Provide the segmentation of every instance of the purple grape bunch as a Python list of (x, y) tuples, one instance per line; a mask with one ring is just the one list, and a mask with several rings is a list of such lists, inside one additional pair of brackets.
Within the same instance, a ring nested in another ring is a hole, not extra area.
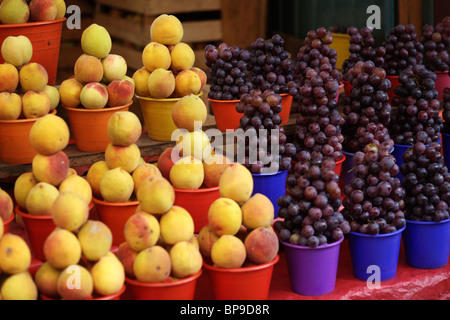
[(424, 25), (422, 29), (422, 35), (421, 42), (423, 45), (423, 63), (430, 71), (448, 71), (450, 66), (450, 17), (447, 16), (434, 27), (428, 24)]

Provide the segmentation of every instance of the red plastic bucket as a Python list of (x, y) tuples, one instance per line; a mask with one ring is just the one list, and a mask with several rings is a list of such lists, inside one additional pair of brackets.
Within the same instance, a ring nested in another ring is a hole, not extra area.
[(446, 87), (450, 87), (450, 78), (448, 73), (448, 69), (447, 71), (435, 71), (435, 73), (437, 76), (437, 78), (435, 82), (435, 90), (437, 90), (439, 94), (438, 96), (438, 100), (441, 101), (443, 100), (443, 92)]
[(125, 224), (129, 217), (133, 215), (136, 211), (136, 209), (139, 205), (139, 201), (117, 202), (108, 202), (101, 200), (97, 199), (93, 197), (93, 201), (95, 205), (99, 220), (106, 224), (110, 229), (113, 236), (113, 240), (112, 244), (115, 246), (119, 246), (123, 242), (125, 241), (124, 232), (124, 228)]
[[(86, 299), (89, 300), (120, 300), (121, 295), (123, 294), (126, 288), (126, 285), (122, 285), (124, 286), (116, 293), (109, 295), (97, 297), (94, 293), (94, 296), (91, 298), (93, 299)], [(51, 298), (41, 293), (40, 296), (41, 300), (60, 300), (58, 299)]]
[(236, 111), (236, 104), (241, 100), (216, 100), (208, 98), (209, 102), (210, 102), (216, 123), (217, 128), (224, 133), (228, 129), (235, 130), (240, 124), (240, 119), (242, 116), (242, 114)]
[(344, 153), (342, 159), (335, 162), (336, 164), (334, 169), (335, 173), (339, 175), (340, 177), (342, 170), (342, 165), (346, 158), (346, 156)]
[(113, 114), (118, 111), (128, 111), (132, 101), (129, 102), (129, 103), (123, 106), (111, 107), (107, 107), (100, 109), (87, 109), (83, 107), (74, 108), (62, 106), (66, 111), (75, 142), (78, 149), (85, 152), (104, 152), (107, 146), (110, 142), (107, 132), (107, 125), (108, 121)]
[(9, 232), (9, 227), (10, 223), (14, 220), (15, 217), (14, 212), (8, 219), (3, 221), (3, 233), (5, 234)]
[(346, 96), (350, 96), (351, 95), (351, 91), (352, 85), (349, 81), (345, 80), (342, 81), (344, 88), (344, 92)]
[(398, 76), (386, 76), (386, 78), (390, 80), (391, 84), (391, 88), (389, 89), (387, 93), (389, 98), (389, 103), (392, 104), (392, 99), (395, 95), (396, 96), (394, 92), (396, 87), (401, 85), (399, 81), (398, 80)]
[(281, 105), (282, 103), (282, 109), (280, 113), (279, 112), (280, 117), (281, 115), (282, 121), (280, 125), (285, 125), (288, 123), (293, 100), (293, 96), (287, 93), (280, 94), (281, 98), (282, 97)]
[[(61, 38), (63, 22), (67, 19), (65, 17), (57, 20), (38, 22), (31, 22), (20, 24), (0, 24), (0, 46), (7, 36), (17, 36), (22, 35), (28, 37), (32, 44), (33, 48), (33, 54), (30, 62), (36, 62), (42, 65), (46, 70), (48, 74), (48, 84), (54, 86), (56, 82), (57, 71), (60, 51)], [(0, 63), (4, 62), (3, 58), (0, 55)]]
[(22, 217), (23, 222), (26, 235), (29, 241), (28, 242), (32, 253), (34, 258), (42, 261), (46, 260), (44, 253), (43, 248), (45, 241), (50, 233), (57, 227), (54, 223), (51, 215), (32, 215), (22, 211), (17, 204), (15, 208), (15, 213)]
[(278, 254), (271, 262), (254, 266), (235, 268), (218, 268), (203, 262), (204, 269), (207, 269), (212, 285), (214, 296), (216, 300), (267, 300), (270, 288), (274, 265), (280, 260)]
[(130, 289), (131, 293), (136, 300), (194, 300), (195, 292), (198, 279), (202, 273), (202, 268), (197, 273), (188, 277), (179, 280), (153, 283), (139, 281), (126, 277), (125, 280), (128, 288)]
[(174, 205), (180, 206), (188, 211), (192, 217), (194, 222), (194, 232), (196, 233), (200, 232), (201, 229), (208, 224), (208, 213), (210, 205), (217, 199), (220, 198), (219, 187), (212, 187), (214, 188), (191, 189), (187, 190), (183, 189), (174, 188), (175, 194), (175, 200)]

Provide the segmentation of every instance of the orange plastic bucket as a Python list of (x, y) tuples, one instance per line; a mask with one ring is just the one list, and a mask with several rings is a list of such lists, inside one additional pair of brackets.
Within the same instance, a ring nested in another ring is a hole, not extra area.
[(125, 224), (129, 217), (133, 215), (136, 211), (136, 209), (139, 205), (139, 201), (117, 202), (108, 202), (94, 198), (93, 197), (93, 201), (95, 205), (99, 219), (109, 227), (113, 236), (113, 246), (119, 246), (123, 242), (125, 242), (124, 232), (124, 228)]
[[(30, 62), (36, 62), (42, 65), (46, 70), (48, 74), (48, 84), (53, 86), (56, 82), (57, 73), (60, 50), (61, 38), (63, 22), (67, 19), (65, 18), (57, 19), (57, 20), (38, 22), (31, 22), (20, 24), (0, 24), (0, 46), (6, 37), (23, 35), (29, 38), (33, 47), (33, 54)], [(0, 63), (4, 62), (3, 58), (0, 55)]]
[[(121, 295), (123, 294), (126, 288), (126, 285), (122, 285), (124, 286), (116, 293), (110, 295), (102, 296), (97, 296), (94, 294), (92, 298), (93, 299), (85, 299), (88, 300), (120, 300)], [(41, 300), (60, 300), (58, 299), (57, 299), (49, 297), (42, 293), (40, 293), (40, 296)]]
[(240, 119), (242, 116), (242, 114), (236, 111), (236, 105), (240, 100), (216, 100), (208, 98), (211, 105), (217, 127), (220, 131), (224, 132), (228, 129), (235, 130), (240, 124)]
[(22, 211), (17, 204), (15, 208), (15, 213), (22, 217), (23, 222), (26, 235), (29, 241), (30, 248), (34, 258), (42, 261), (46, 260), (44, 253), (43, 248), (45, 241), (50, 234), (56, 227), (54, 223), (51, 215), (32, 215)]
[(350, 41), (350, 37), (348, 34), (344, 33), (332, 33), (333, 41), (329, 46), (331, 49), (335, 49), (337, 52), (337, 56), (336, 67), (338, 70), (342, 70), (342, 66), (345, 60), (349, 58), (350, 53), (349, 51)]
[[(30, 164), (37, 152), (31, 145), (29, 138), (29, 133), (32, 126), (39, 118), (35, 118), (31, 119), (3, 120), (0, 120), (0, 161), (4, 163), (13, 164)], [(56, 115), (56, 108), (51, 113)]]
[(217, 199), (220, 198), (219, 187), (212, 187), (214, 188), (192, 189), (187, 190), (183, 189), (174, 188), (175, 192), (175, 200), (174, 205), (180, 206), (188, 211), (192, 217), (194, 221), (194, 232), (197, 233), (206, 225), (208, 224), (208, 213), (210, 205)]
[(339, 175), (340, 177), (342, 169), (342, 165), (346, 158), (346, 156), (344, 153), (343, 156), (341, 160), (336, 161), (336, 164), (334, 169), (335, 173)]
[(13, 212), (9, 218), (3, 221), (3, 233), (5, 234), (9, 232), (9, 227), (10, 223), (14, 220), (15, 216)]
[(128, 111), (132, 101), (129, 102), (129, 103), (123, 106), (111, 107), (107, 107), (100, 109), (87, 109), (83, 107), (73, 108), (71, 107), (61, 106), (66, 110), (72, 133), (77, 147), (80, 151), (89, 152), (104, 152), (107, 146), (110, 142), (107, 132), (107, 125), (108, 121), (113, 114), (118, 111)]
[(280, 94), (281, 98), (282, 97), (281, 105), (282, 103), (282, 109), (280, 113), (278, 114), (281, 116), (282, 120), (281, 125), (285, 125), (288, 123), (293, 100), (293, 96), (287, 93)]
[(214, 296), (216, 300), (267, 300), (268, 298), (273, 271), (274, 266), (279, 260), (278, 254), (271, 262), (263, 264), (248, 267), (232, 268), (218, 268), (203, 262), (203, 266), (207, 269), (212, 285)]
[(179, 280), (174, 280), (154, 283), (138, 281), (127, 277), (125, 279), (127, 286), (130, 290), (134, 298), (138, 300), (194, 300), (195, 292), (198, 279), (202, 273), (202, 268), (200, 271), (193, 275)]

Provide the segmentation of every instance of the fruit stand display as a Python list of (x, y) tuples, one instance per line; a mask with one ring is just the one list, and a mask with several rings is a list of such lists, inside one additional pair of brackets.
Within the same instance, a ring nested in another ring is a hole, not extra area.
[[(65, 77), (58, 86), (50, 85), (46, 68), (31, 59), (34, 49), (29, 38), (19, 35), (5, 38), (0, 49), (5, 62), (0, 69), (0, 129), (6, 127), (5, 121), (34, 120), (24, 138), (35, 153), (22, 163), (0, 163), (0, 299), (10, 300), (237, 300), (378, 299), (448, 299), (450, 240), (450, 175), (445, 164), (450, 94), (447, 87), (437, 90), (438, 74), (448, 76), (450, 17), (417, 33), (414, 25), (398, 25), (386, 33), (387, 40), (376, 47), (371, 28), (348, 27), (349, 51), (344, 60), (333, 47), (333, 33), (323, 26), (309, 31), (294, 58), (287, 53), (282, 35), (253, 38), (245, 45), (230, 45), (222, 41), (221, 0), (171, 2), (137, 1), (97, 0), (93, 22), (81, 31), (79, 54), (73, 64), (73, 76)], [(228, 102), (226, 115), (237, 114), (234, 134), (244, 134), (230, 144), (237, 154), (227, 155), (229, 141), (217, 141), (231, 132), (220, 129), (207, 107), (215, 100)], [(60, 0), (31, 0), (32, 20), (54, 20)], [(71, 111), (83, 113), (86, 120), (78, 121), (87, 143), (83, 147)], [(46, 10), (33, 9), (37, 2), (52, 5), (54, 18), (39, 18)], [(0, 5), (0, 22), (14, 24), (2, 8), (20, 0), (4, 0)], [(144, 121), (128, 108), (136, 97), (144, 114)], [(370, 288), (371, 268), (378, 267), (377, 291)], [(286, 113), (293, 98), (299, 106), (293, 114)], [(71, 286), (70, 277), (77, 276), (79, 287)], [(188, 20), (196, 12), (207, 19)], [(280, 172), (281, 182), (267, 179)], [(109, 112), (101, 124), (98, 112)], [(144, 108), (154, 108), (150, 115)]]

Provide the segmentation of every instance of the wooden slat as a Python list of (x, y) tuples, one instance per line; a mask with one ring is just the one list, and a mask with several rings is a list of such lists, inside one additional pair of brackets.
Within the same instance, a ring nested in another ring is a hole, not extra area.
[(222, 28), (222, 24), (221, 20), (205, 20), (201, 21), (187, 21), (182, 23), (183, 25), (184, 33), (182, 41), (187, 43), (194, 42), (217, 41), (221, 40), (223, 37)]
[(420, 40), (421, 36), (422, 26), (422, 0), (398, 0), (398, 18), (399, 24), (407, 25), (408, 24), (413, 24), (415, 27), (415, 32)]

